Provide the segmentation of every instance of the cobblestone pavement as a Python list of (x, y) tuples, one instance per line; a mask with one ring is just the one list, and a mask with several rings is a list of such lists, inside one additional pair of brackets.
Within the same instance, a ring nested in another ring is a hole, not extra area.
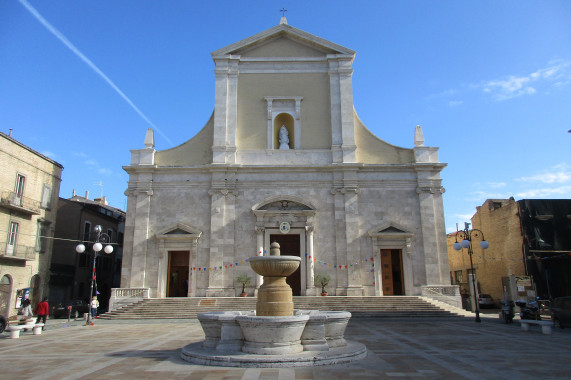
[(406, 320), (402, 321), (370, 318), (362, 319), (353, 318), (347, 329), (346, 338), (366, 344), (368, 351), (368, 358), (349, 364), (318, 367), (269, 369), (261, 368), (228, 368), (193, 365), (180, 359), (181, 346), (202, 340), (204, 336), (197, 320), (106, 321), (97, 319), (94, 326), (86, 326), (81, 323), (48, 322), (48, 327), (42, 335), (34, 336), (29, 332), (23, 333), (19, 339), (9, 339), (7, 333), (0, 334), (0, 379), (249, 379), (372, 379), (391, 378), (408, 379), (569, 379), (571, 375), (571, 330), (554, 330), (552, 335), (543, 335), (539, 327), (533, 325), (528, 333), (521, 331), (519, 324), (506, 325), (493, 318), (484, 318), (480, 325), (471, 318), (452, 319)]

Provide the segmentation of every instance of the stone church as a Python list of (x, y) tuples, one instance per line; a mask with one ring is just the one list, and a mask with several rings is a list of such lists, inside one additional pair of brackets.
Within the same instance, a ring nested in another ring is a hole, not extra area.
[(425, 147), (421, 127), (411, 128), (412, 148), (395, 147), (373, 135), (361, 121), (354, 108), (352, 82), (354, 51), (290, 26), (283, 17), (279, 25), (213, 52), (215, 80), (214, 112), (201, 131), (189, 140), (174, 148), (160, 151), (154, 149), (153, 131), (148, 129), (143, 149), (132, 150), (131, 164), (123, 168), (129, 173), (127, 215), (123, 257), (121, 289), (144, 289), (149, 297), (215, 297), (240, 295), (242, 287), (236, 280), (241, 273), (250, 276), (252, 284), (245, 289), (252, 296), (263, 280), (252, 271), (247, 262), (249, 257), (268, 254), (270, 243), (276, 241), (281, 245), (281, 255), (301, 256), (301, 267), (288, 280), (295, 296), (319, 295), (321, 289), (313, 284), (315, 274), (329, 275), (331, 280), (326, 288), (330, 295), (365, 296), (420, 295), (425, 286), (450, 286), (440, 172), (446, 165), (438, 161), (438, 148)]

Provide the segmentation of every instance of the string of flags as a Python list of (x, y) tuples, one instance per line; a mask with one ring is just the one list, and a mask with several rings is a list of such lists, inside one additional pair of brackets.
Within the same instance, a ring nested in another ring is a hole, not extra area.
[[(306, 253), (305, 252), (305, 256), (308, 261), (312, 261), (318, 265), (322, 265), (327, 268), (337, 269), (341, 270), (346, 269), (363, 264), (369, 262), (369, 260), (362, 260), (356, 261), (350, 264), (339, 264), (328, 262), (323, 260), (319, 260)], [(240, 266), (248, 263), (249, 261), (247, 258), (233, 263), (222, 265), (206, 267), (191, 267), (192, 271), (198, 272), (219, 271), (229, 269), (233, 269)], [(370, 259), (371, 267), (370, 272), (374, 272), (374, 260), (372, 256)]]

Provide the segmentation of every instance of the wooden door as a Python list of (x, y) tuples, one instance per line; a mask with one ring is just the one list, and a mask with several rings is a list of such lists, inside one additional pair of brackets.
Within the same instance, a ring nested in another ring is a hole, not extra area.
[[(301, 249), (300, 242), (300, 235), (295, 234), (289, 234), (285, 235), (283, 234), (271, 234), (270, 237), (270, 243), (277, 242), (280, 244), (280, 255), (286, 256), (301, 256), (300, 249)], [(301, 264), (296, 271), (291, 275), (287, 277), (286, 281), (292, 289), (293, 296), (301, 296)]]
[(396, 249), (381, 249), (381, 267), (382, 285), (383, 295), (404, 295), (404, 279), (402, 265), (402, 250)]

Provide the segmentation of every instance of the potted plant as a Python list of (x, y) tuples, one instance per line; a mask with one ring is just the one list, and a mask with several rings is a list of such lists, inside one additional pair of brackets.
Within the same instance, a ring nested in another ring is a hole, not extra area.
[(325, 288), (329, 283), (330, 281), (330, 276), (328, 275), (316, 274), (314, 280), (315, 287), (316, 286), (320, 286), (321, 288), (321, 295), (323, 296), (327, 296), (328, 294)]
[(243, 297), (247, 297), (247, 293), (245, 291), (245, 287), (251, 283), (251, 279), (248, 275), (244, 274), (237, 276), (237, 282), (241, 284), (242, 286), (242, 290), (240, 296)]

